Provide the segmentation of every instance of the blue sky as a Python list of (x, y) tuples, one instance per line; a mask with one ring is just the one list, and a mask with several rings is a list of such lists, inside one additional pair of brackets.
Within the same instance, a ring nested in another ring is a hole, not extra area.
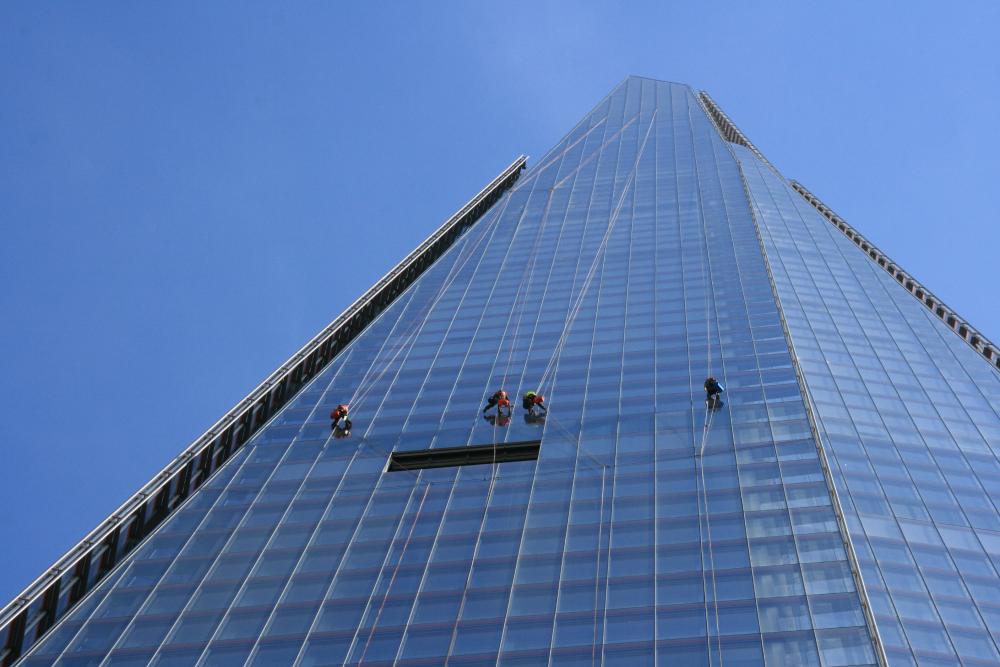
[(785, 176), (798, 179), (987, 335), (1000, 341), (1000, 315), (995, 307), (998, 232), (995, 182), (1000, 171), (1000, 52), (995, 47), (1000, 4), (982, 2), (945, 7), (939, 3), (682, 3), (660, 2), (365, 2), (3, 3), (0, 7), (0, 380), (0, 531), (0, 605), (10, 599), (426, 236), (519, 153), (539, 156), (628, 73), (684, 82), (706, 89)]

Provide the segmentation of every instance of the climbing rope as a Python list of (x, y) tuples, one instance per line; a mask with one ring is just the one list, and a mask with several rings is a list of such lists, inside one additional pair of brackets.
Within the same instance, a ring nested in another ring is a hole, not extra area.
[[(374, 620), (371, 624), (371, 628), (366, 639), (358, 664), (363, 664), (369, 648), (382, 616), (386, 602), (390, 595), (406, 553), (409, 547), (416, 528), (419, 522), (428, 493), (432, 485), (432, 482), (425, 482), (425, 487), (412, 522), (389, 581), (386, 586)], [(386, 564), (384, 562), (379, 574), (380, 580)], [(391, 550), (387, 551), (386, 563)]]
[(604, 149), (612, 143), (630, 126), (638, 120), (639, 115), (638, 111), (633, 117), (626, 122), (620, 129), (615, 132), (587, 157), (580, 161), (580, 163), (566, 174), (561, 180), (552, 187), (556, 190), (577, 173), (585, 166), (602, 154)]
[(583, 304), (597, 271), (602, 262), (609, 240), (619, 218), (627, 196), (634, 182), (639, 163), (643, 155), (648, 140), (654, 126), (657, 112), (654, 111), (633, 165), (627, 178), (616, 206), (609, 221), (608, 227), (599, 245), (573, 305), (570, 310), (561, 334), (538, 383), (538, 391), (542, 392), (547, 385), (565, 346), (576, 318), (582, 309)]
[[(718, 657), (720, 667), (724, 665), (721, 640), (721, 630), (717, 584), (708, 490), (706, 481), (704, 456), (716, 410), (721, 406), (721, 400), (716, 394), (715, 397), (706, 397), (706, 411), (701, 443), (696, 457), (700, 480), (699, 514), (704, 506), (706, 535), (702, 535), (702, 523), (699, 517), (699, 533), (703, 543), (706, 536), (711, 571), (712, 593)], [(706, 378), (713, 378), (713, 353), (711, 300), (712, 290), (712, 278), (708, 224), (702, 207), (699, 203), (698, 211), (703, 241), (703, 268), (705, 300), (706, 350)], [(703, 588), (705, 599), (706, 635), (709, 665), (713, 665), (711, 634), (708, 604), (707, 580), (704, 559), (702, 565)], [(694, 163), (695, 180), (699, 202), (703, 201), (699, 169), (696, 159)], [(704, 557), (704, 547), (702, 547), (702, 560)], [(690, 107), (688, 111), (690, 121)]]
[[(476, 534), (476, 539), (469, 569), (460, 599), (459, 618), (464, 608), (472, 578), (478, 559), (482, 542), (482, 537), (485, 532), (487, 519), (494, 494), (497, 480), (497, 451), (498, 447), (496, 435), (496, 421), (493, 425), (492, 451), (493, 459), (491, 465), (491, 472), (479, 528)], [(457, 629), (452, 632), (449, 649), (449, 657), (453, 649)]]
[[(554, 192), (550, 189), (547, 194), (546, 203), (532, 243), (530, 245), (530, 251), (524, 267), (517, 281), (518, 285), (510, 312), (505, 323), (504, 330), (494, 363), (494, 367), (500, 362), (504, 346), (509, 340), (507, 359), (503, 367), (503, 377), (501, 388), (506, 387), (521, 325), (526, 307), (529, 286), (531, 282), (538, 254), (541, 245), (540, 241), (546, 226), (551, 208)], [(515, 320), (515, 312), (517, 315), (513, 335), (508, 337), (511, 323)]]
[(454, 283), (476, 251), (498, 224), (513, 195), (509, 194), (497, 215), (492, 218), (488, 224), (482, 226), (479, 236), (473, 241), (467, 243), (432, 298), (415, 317), (400, 317), (398, 321), (408, 321), (412, 324), (403, 339), (396, 344), (392, 358), (385, 362), (377, 376), (371, 379), (375, 368), (379, 367), (377, 358), (370, 366), (351, 399), (354, 403), (359, 402), (365, 398), (393, 364), (403, 350), (408, 348), (420, 331), (428, 316)]
[[(601, 145), (582, 160), (551, 187), (537, 237), (532, 247), (532, 253), (530, 265), (530, 274), (527, 282), (530, 282), (530, 276), (534, 274), (534, 261), (542, 229), (550, 211), (554, 192), (564, 185), (568, 180), (576, 175), (581, 169), (598, 156), (602, 154), (603, 150), (615, 140), (640, 117), (638, 111), (620, 128), (604, 141)], [(543, 168), (547, 168), (598, 127), (605, 123), (607, 116), (589, 129), (584, 134), (556, 156), (545, 164)], [(507, 366), (505, 366), (504, 384), (506, 385), (507, 377), (512, 360), (515, 341), (520, 328), (521, 317), (524, 313), (522, 308), (515, 331)], [(519, 385), (515, 394), (519, 396), (523, 388)]]
[[(411, 318), (399, 317), (398, 322), (408, 321), (412, 323), (409, 330), (399, 342), (389, 350), (394, 350), (390, 359), (379, 365), (378, 358), (387, 347), (382, 347), (375, 359), (365, 372), (348, 404), (356, 412), (359, 405), (363, 404), (374, 388), (393, 365), (403, 350), (408, 349), (421, 330), (426, 319), (457, 279), (476, 251), (498, 225), (513, 196), (513, 192), (509, 192), (499, 212), (486, 224), (481, 227), (479, 236), (474, 240), (467, 243), (434, 296), (417, 315)], [(381, 365), (381, 370), (376, 371)]]
[[(704, 546), (704, 537), (707, 536), (709, 560), (708, 564), (711, 569), (712, 597), (713, 601), (719, 664), (723, 665), (716, 570), (714, 558), (714, 553), (708, 491), (705, 473), (704, 452), (714, 416), (714, 411), (707, 407), (705, 424), (697, 463), (699, 468), (700, 482), (699, 513), (704, 506), (706, 535), (701, 534), (702, 523), (699, 519), (699, 533)], [(702, 570), (703, 588), (705, 599), (706, 633), (708, 645), (709, 665), (712, 665), (712, 651), (709, 620), (707, 581), (705, 573), (705, 565), (703, 561)], [(704, 558), (704, 549), (702, 549), (702, 558)]]
[(570, 143), (563, 149), (554, 155), (544, 163), (533, 169), (531, 174), (519, 180), (519, 182), (513, 186), (512, 191), (516, 191), (522, 189), (537, 178), (556, 162), (598, 128), (602, 126), (606, 121), (608, 117), (604, 117), (585, 132), (579, 137)]
[(550, 425), (562, 431), (566, 436), (569, 442), (573, 444), (579, 452), (583, 454), (588, 459), (596, 466), (604, 469), (608, 467), (607, 464), (601, 462), (583, 446), (577, 442), (579, 435), (572, 432), (561, 423), (554, 414), (550, 415), (546, 413), (545, 418), (545, 423), (546, 429)]
[[(592, 667), (596, 667), (597, 661), (598, 617), (599, 582), (601, 581), (601, 559), (604, 528), (604, 508), (606, 492), (606, 469), (602, 471), (599, 516), (599, 522), (598, 539), (596, 547), (596, 561), (594, 595), (594, 632), (592, 646)], [(607, 612), (607, 591), (605, 591), (604, 610), (604, 621), (606, 624)], [(610, 557), (611, 541), (609, 535), (608, 546), (608, 557), (605, 562), (606, 568)], [(604, 577), (606, 589), (609, 577)], [(604, 662), (602, 653), (601, 665)]]

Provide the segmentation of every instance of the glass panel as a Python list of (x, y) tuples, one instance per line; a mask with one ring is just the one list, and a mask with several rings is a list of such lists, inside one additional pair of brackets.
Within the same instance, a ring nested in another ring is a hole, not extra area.
[[(819, 359), (788, 348), (735, 148), (721, 137), (693, 89), (630, 76), (549, 152), (288, 403), (219, 473), (128, 559), (124, 576), (98, 587), (98, 606), (78, 609), (33, 652), (50, 659), (124, 661), (131, 651), (156, 665), (375, 664), (484, 664), (627, 665), (677, 664), (784, 665), (852, 664), (872, 657), (851, 570), (792, 360), (801, 357), (807, 375)], [(851, 528), (901, 548), (912, 542), (975, 566), (984, 586), (962, 580), (973, 603), (987, 603), (1000, 543), (976, 532), (989, 530), (987, 485), (952, 483), (957, 450), (980, 457), (968, 469), (987, 470), (971, 421), (958, 422), (970, 393), (955, 393), (948, 415), (910, 414), (894, 394), (936, 391), (930, 366), (870, 395), (879, 355), (872, 353), (864, 366), (817, 384), (814, 396), (830, 425), (825, 434), (868, 447), (846, 450), (837, 465), (853, 471), (841, 495), (866, 515)], [(965, 656), (992, 639), (953, 609), (938, 622), (909, 625), (910, 613), (923, 610), (959, 576), (924, 558), (901, 561), (897, 555), (881, 579), (892, 596), (909, 596), (900, 637), (942, 637)], [(392, 452), (481, 446), (477, 453), (540, 440), (538, 459), (419, 469), (386, 466)], [(930, 451), (923, 438), (942, 444), (910, 466), (922, 472), (918, 492), (881, 496), (880, 482), (909, 484), (903, 455)], [(812, 323), (816, 337), (836, 337), (847, 308), (833, 301), (829, 318)], [(350, 404), (351, 432), (330, 423), (332, 410)], [(946, 517), (958, 532), (924, 531), (927, 516)], [(724, 387), (720, 402), (705, 400), (708, 375)], [(846, 369), (854, 359), (844, 352), (828, 361)], [(513, 406), (488, 402), (502, 388)], [(907, 506), (908, 527), (891, 514)], [(877, 398), (887, 420), (869, 413)], [(887, 423), (906, 441), (889, 442)], [(544, 395), (543, 408), (524, 393)]]

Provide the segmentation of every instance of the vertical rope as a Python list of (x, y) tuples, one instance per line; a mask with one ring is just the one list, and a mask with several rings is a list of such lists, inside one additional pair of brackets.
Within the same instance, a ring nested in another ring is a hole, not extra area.
[(348, 405), (355, 408), (366, 400), (371, 392), (399, 356), (401, 352), (409, 346), (422, 329), (422, 325), (433, 310), (454, 283), (471, 258), (475, 255), (475, 251), (498, 225), (513, 197), (513, 192), (509, 192), (505, 197), (503, 205), (489, 223), (483, 226), (479, 237), (465, 245), (446, 277), (428, 305), (412, 319), (413, 324), (409, 331), (395, 347), (395, 352), (375, 376), (375, 369), (378, 365), (378, 354), (362, 377), (355, 391), (349, 400)]
[[(597, 563), (595, 571), (594, 610), (594, 619), (593, 624), (594, 630), (592, 646), (592, 667), (596, 667), (597, 663), (597, 653), (596, 649), (598, 632), (598, 607), (600, 575), (604, 520), (604, 504), (606, 492), (606, 479), (607, 467), (602, 470), (599, 515), (599, 524), (598, 537), (596, 549), (596, 555)], [(609, 553), (610, 551), (610, 539), (609, 541)], [(605, 604), (605, 614), (606, 612), (606, 602)]]
[(369, 632), (358, 664), (363, 664), (370, 644), (376, 631), (385, 606), (386, 601), (390, 594), (393, 585), (396, 579), (407, 550), (410, 544), (421, 514), (423, 507), (432, 484), (430, 483), (425, 483), (425, 488), (406, 539), (383, 596), (371, 628)]
[[(495, 435), (493, 441), (493, 458), (492, 467), (494, 471), (490, 478), (479, 528), (476, 534), (476, 540), (470, 562), (469, 570), (462, 591), (459, 608), (456, 618), (456, 625), (452, 632), (450, 640), (448, 655), (445, 662), (447, 663), (454, 649), (454, 643), (457, 637), (457, 625), (460, 621), (464, 609), (472, 579), (481, 548), (483, 535), (486, 529), (486, 524), (495, 490), (497, 476), (495, 472), (497, 465), (497, 446)], [(455, 485), (459, 483), (456, 477)]]
[(599, 245), (577, 297), (576, 301), (571, 308), (562, 332), (559, 338), (548, 363), (538, 383), (538, 391), (542, 393), (568, 339), (569, 333), (581, 309), (597, 269), (601, 261), (624, 204), (625, 200), (634, 181), (637, 170), (655, 122), (657, 111), (654, 110), (648, 127), (628, 177), (622, 189), (622, 193), (609, 221), (609, 225)]
[(538, 255), (541, 237), (547, 223), (554, 195), (554, 188), (548, 191), (545, 207), (535, 235), (525, 267), (518, 282), (518, 287), (510, 316), (505, 324), (504, 337), (506, 337), (508, 328), (516, 310), (518, 314), (513, 334), (510, 338), (510, 343), (506, 363), (504, 367), (503, 385), (506, 386), (523, 317), (529, 292), (527, 288), (534, 273), (534, 269)]
[(701, 446), (696, 464), (700, 469), (700, 475), (696, 478), (697, 490), (697, 504), (699, 516), (699, 555), (701, 563), (701, 572), (702, 578), (707, 651), (708, 655), (709, 667), (713, 666), (711, 638), (708, 596), (708, 588), (705, 559), (705, 533), (702, 519), (703, 511), (704, 484), (703, 461), (701, 457), (704, 447), (708, 426), (709, 414), (706, 409)]
[[(714, 419), (714, 412), (706, 407), (706, 418), (700, 454), (697, 458), (700, 470), (701, 490), (704, 497), (704, 512), (707, 535), (709, 559), (709, 565), (711, 572), (712, 590), (718, 652), (720, 666), (724, 664), (721, 642), (721, 630), (715, 561), (711, 523), (708, 491), (705, 473), (704, 451), (709, 433)], [(707, 587), (703, 562), (703, 588)], [(711, 640), (709, 636), (708, 641), (709, 654), (711, 663)], [(708, 603), (706, 595), (706, 622), (708, 619)], [(710, 635), (709, 628), (706, 628), (708, 636)]]
[[(697, 459), (697, 464), (700, 469), (701, 487), (704, 498), (705, 518), (713, 593), (713, 600), (718, 654), (720, 667), (725, 664), (722, 652), (718, 597), (708, 492), (705, 475), (704, 453), (714, 418), (714, 410), (718, 408), (718, 398), (714, 402), (714, 409), (706, 396), (706, 410), (705, 425)], [(703, 239), (703, 269), (705, 296), (706, 340), (706, 378), (713, 377), (712, 328), (711, 308), (712, 280), (708, 224), (702, 204), (703, 196), (694, 142), (694, 136), (692, 133), (692, 154), (695, 155), (694, 162), (695, 181), (698, 197), (698, 211)], [(708, 639), (709, 660), (711, 665), (711, 646), (710, 629), (706, 628)], [(708, 602), (706, 596), (706, 618), (708, 614)], [(689, 123), (691, 111), (688, 106)], [(703, 582), (705, 581), (703, 562)]]

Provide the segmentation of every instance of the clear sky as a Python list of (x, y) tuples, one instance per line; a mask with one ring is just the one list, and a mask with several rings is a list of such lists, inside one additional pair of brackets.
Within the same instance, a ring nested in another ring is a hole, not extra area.
[(384, 273), (521, 152), (539, 156), (628, 73), (682, 82), (707, 90), (784, 175), (798, 179), (993, 340), (1000, 341), (1000, 314), (996, 309), (1000, 119), (1000, 3), (878, 2), (424, 2), (22, 2), (0, 3), (0, 445), (0, 606), (10, 599)]

